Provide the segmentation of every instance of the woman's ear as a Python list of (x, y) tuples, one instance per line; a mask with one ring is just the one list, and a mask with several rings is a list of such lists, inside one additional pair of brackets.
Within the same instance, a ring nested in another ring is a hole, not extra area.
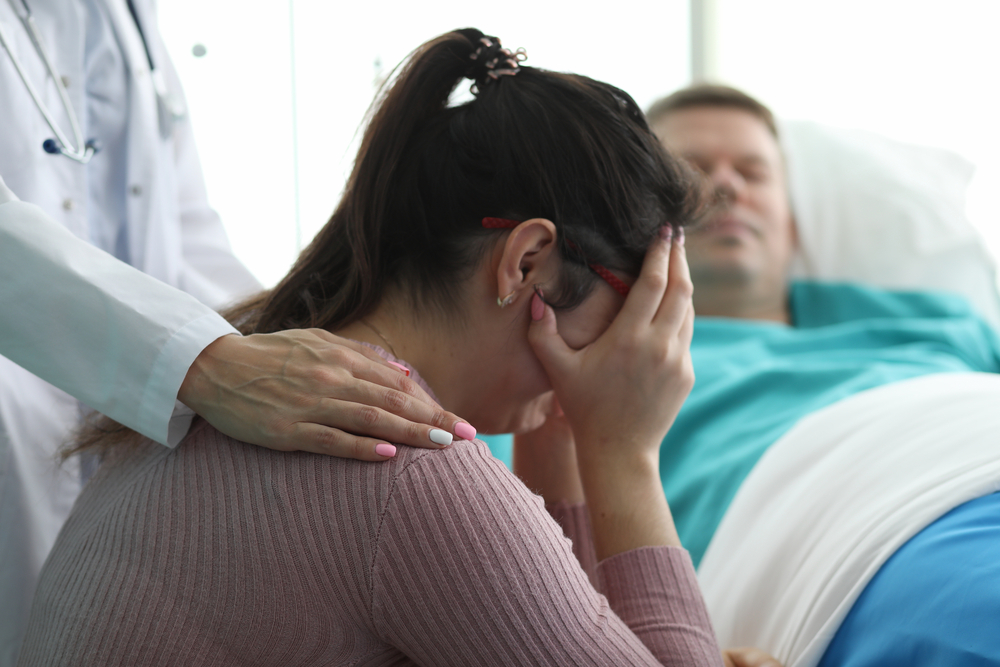
[(502, 301), (509, 299), (507, 305), (532, 292), (534, 285), (545, 283), (553, 278), (557, 272), (558, 253), (556, 251), (557, 229), (552, 221), (542, 218), (532, 218), (521, 223), (510, 232), (504, 245), (497, 269), (498, 298)]

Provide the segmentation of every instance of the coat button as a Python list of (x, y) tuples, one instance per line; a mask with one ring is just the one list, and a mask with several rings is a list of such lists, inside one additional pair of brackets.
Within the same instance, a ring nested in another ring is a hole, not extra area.
[(135, 184), (130, 187), (130, 191), (132, 195), (137, 197), (142, 195), (143, 191), (142, 185)]
[(65, 198), (62, 203), (62, 208), (67, 211), (73, 210), (75, 203), (71, 198)]

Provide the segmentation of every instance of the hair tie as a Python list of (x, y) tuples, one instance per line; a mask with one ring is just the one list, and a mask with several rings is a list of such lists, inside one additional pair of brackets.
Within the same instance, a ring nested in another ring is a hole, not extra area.
[(497, 81), (502, 76), (515, 76), (519, 70), (519, 63), (527, 59), (525, 49), (520, 48), (515, 51), (502, 47), (500, 40), (496, 37), (484, 36), (480, 38), (478, 48), (469, 56), (470, 64), (464, 76), (474, 81), (471, 89), (473, 93), (477, 93), (483, 86), (491, 81)]

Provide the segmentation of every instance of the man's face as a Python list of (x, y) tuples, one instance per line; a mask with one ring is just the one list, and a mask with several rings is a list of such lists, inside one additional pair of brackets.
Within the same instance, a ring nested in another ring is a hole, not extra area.
[(720, 107), (693, 107), (672, 112), (653, 125), (653, 130), (668, 149), (685, 158), (707, 175), (725, 205), (704, 223), (688, 231), (687, 253), (696, 286), (739, 283), (784, 289), (788, 269), (795, 245), (795, 231), (786, 189), (784, 163), (777, 142), (763, 121), (745, 110)]

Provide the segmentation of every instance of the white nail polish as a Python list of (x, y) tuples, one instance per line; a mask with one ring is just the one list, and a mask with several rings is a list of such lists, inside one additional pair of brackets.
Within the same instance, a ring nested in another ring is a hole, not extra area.
[(430, 440), (435, 443), (441, 445), (450, 445), (453, 440), (452, 434), (440, 429), (434, 428), (430, 430), (429, 435)]

